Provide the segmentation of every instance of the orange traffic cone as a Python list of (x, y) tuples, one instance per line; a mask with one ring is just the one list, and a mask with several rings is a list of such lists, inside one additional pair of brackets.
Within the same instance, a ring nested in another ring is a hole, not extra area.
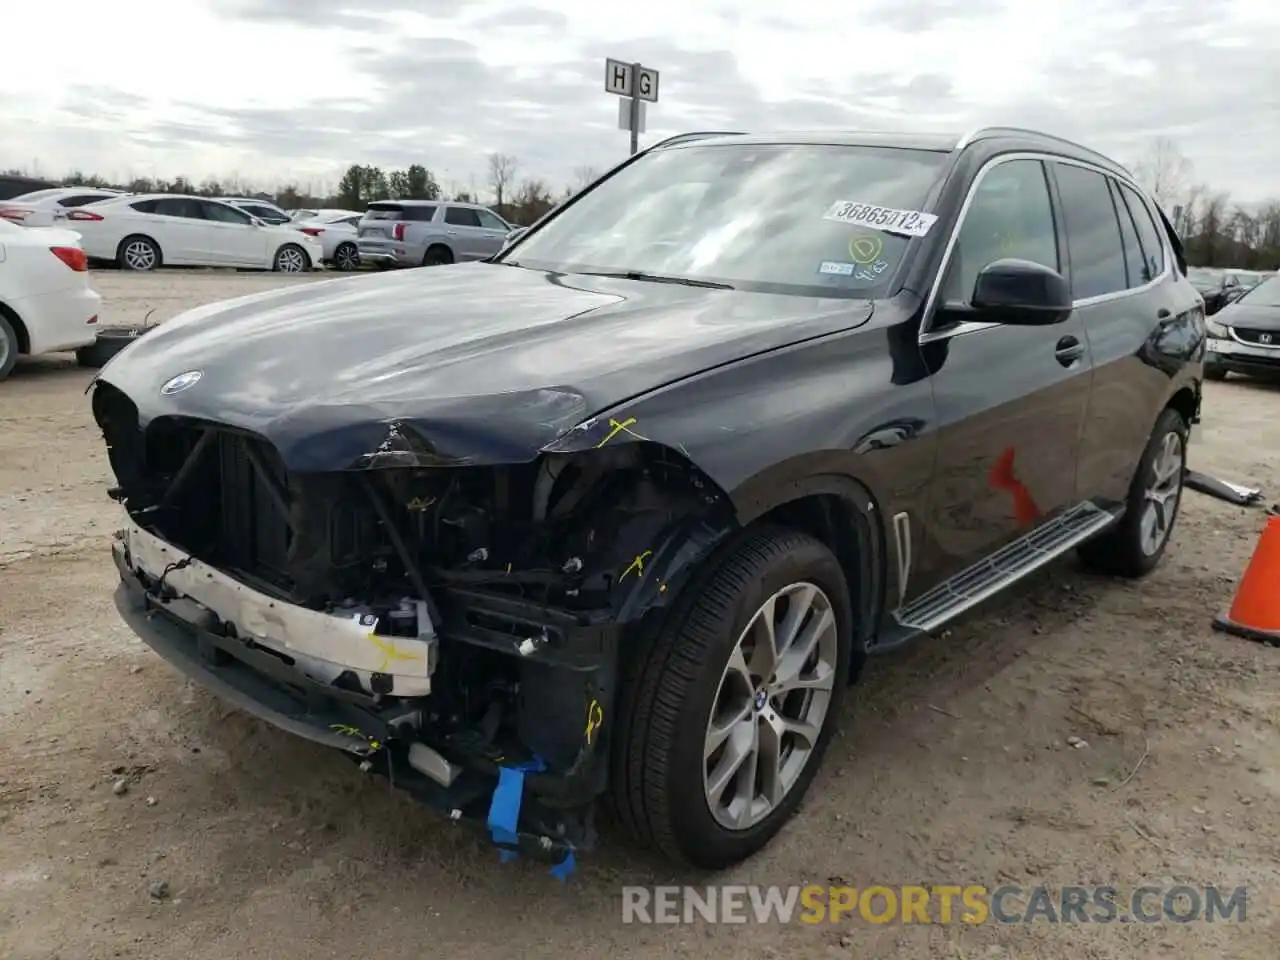
[(1275, 646), (1280, 646), (1280, 515), (1271, 514), (1238, 587), (1228, 615), (1213, 618), (1213, 628), (1233, 635)]

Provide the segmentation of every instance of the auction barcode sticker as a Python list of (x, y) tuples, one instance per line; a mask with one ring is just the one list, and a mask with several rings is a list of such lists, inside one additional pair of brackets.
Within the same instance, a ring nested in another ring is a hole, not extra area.
[(851, 201), (837, 201), (828, 210), (822, 219), (915, 237), (925, 236), (936, 221), (937, 216), (917, 211), (897, 209)]

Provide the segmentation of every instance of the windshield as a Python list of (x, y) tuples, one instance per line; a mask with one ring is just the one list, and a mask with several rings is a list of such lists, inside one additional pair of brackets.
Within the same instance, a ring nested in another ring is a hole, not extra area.
[[(880, 147), (826, 145), (694, 143), (656, 150), (604, 180), (518, 244), (509, 261), (533, 268), (574, 273), (642, 274), (726, 284), (739, 289), (818, 296), (870, 297), (883, 290), (912, 238), (898, 231), (926, 232), (934, 219), (921, 213), (949, 155), (944, 153)], [(893, 217), (899, 228), (893, 233), (883, 229)]]
[(1252, 307), (1280, 307), (1280, 277), (1271, 277), (1254, 286), (1237, 300), (1238, 303), (1246, 303)]

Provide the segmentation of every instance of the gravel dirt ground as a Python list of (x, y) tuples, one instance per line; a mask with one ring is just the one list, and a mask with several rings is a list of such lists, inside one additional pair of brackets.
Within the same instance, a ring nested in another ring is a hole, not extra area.
[[(1225, 607), (1261, 530), (1263, 515), (1189, 493), (1165, 564), (1141, 585), (1102, 579), (1064, 560), (936, 639), (870, 665), (802, 812), (768, 850), (717, 882), (776, 884), (1084, 884), (1249, 886), (1247, 921), (1185, 924), (874, 925), (856, 918), (837, 925), (623, 925), (621, 886), (706, 882), (633, 852), (607, 827), (603, 845), (564, 886), (524, 861), (504, 865), (480, 838), (360, 775), (350, 763), (237, 712), (177, 676), (119, 623), (110, 599), (117, 578), (107, 553), (115, 518), (103, 449), (83, 394), (91, 375), (67, 357), (25, 361), (0, 389), (0, 958), (262, 958), (735, 957), (1155, 958), (1192, 957), (1274, 960), (1280, 940), (1280, 652), (1211, 632), (1210, 615)], [(1275, 491), (1280, 455), (1280, 389), (1235, 380), (1207, 386), (1203, 437), (1192, 453), (1192, 465)], [(300, 279), (205, 272), (131, 276), (105, 271), (94, 278), (106, 300), (103, 323), (162, 321), (191, 306)], [(162, 880), (168, 896), (149, 895)]]

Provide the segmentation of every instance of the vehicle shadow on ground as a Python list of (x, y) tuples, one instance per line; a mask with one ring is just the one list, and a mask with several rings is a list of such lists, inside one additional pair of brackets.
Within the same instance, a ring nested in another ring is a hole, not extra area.
[(52, 382), (61, 382), (78, 377), (89, 380), (95, 372), (78, 365), (74, 354), (69, 353), (63, 354), (58, 353), (31, 357), (21, 356), (8, 377), (9, 381), (27, 381), (46, 380)]

